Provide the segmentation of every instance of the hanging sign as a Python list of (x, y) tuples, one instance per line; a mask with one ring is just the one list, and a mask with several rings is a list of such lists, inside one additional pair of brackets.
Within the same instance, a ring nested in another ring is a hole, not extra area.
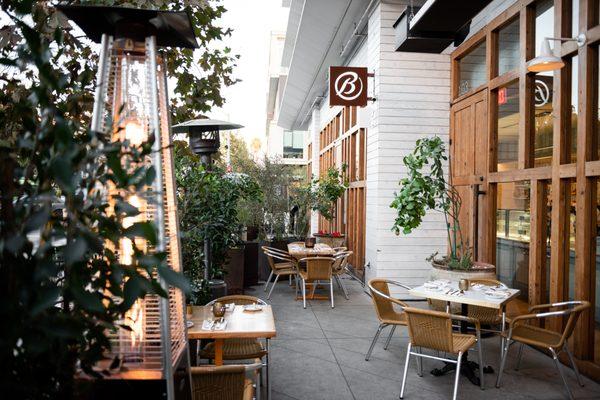
[(367, 105), (368, 98), (367, 93), (367, 85), (368, 73), (367, 68), (360, 67), (330, 66), (329, 75), (329, 102), (330, 106), (354, 106), (363, 107)]

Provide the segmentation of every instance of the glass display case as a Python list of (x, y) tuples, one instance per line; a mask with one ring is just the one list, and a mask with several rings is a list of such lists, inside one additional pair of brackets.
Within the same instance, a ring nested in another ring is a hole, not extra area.
[(497, 209), (497, 237), (500, 238), (529, 242), (530, 238), (530, 215), (529, 211), (505, 209)]

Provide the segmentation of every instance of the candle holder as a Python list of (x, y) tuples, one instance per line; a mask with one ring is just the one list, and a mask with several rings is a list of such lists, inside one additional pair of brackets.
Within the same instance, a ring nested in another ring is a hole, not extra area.
[(314, 248), (314, 247), (316, 243), (316, 238), (312, 237), (307, 237), (305, 240), (305, 247), (308, 248)]
[(459, 289), (462, 291), (467, 291), (469, 288), (469, 280), (467, 279), (460, 279), (459, 284)]

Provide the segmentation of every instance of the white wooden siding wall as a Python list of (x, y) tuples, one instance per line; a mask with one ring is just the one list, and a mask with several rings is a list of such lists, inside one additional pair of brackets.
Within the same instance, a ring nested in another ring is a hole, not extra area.
[(447, 141), (449, 132), (450, 58), (445, 54), (404, 53), (395, 51), (393, 24), (409, 2), (389, 2), (383, 1), (370, 20), (373, 26), (369, 30), (370, 57), (377, 57), (375, 94), (377, 98), (368, 137), (367, 240), (367, 261), (371, 263), (369, 275), (393, 279), (409, 285), (419, 284), (429, 278), (431, 269), (425, 258), (435, 251), (446, 253), (446, 233), (442, 215), (434, 212), (427, 215), (422, 226), (411, 234), (397, 236), (390, 230), (396, 214), (389, 206), (399, 186), (399, 180), (407, 176), (401, 159), (413, 150), (417, 139), (437, 135)]

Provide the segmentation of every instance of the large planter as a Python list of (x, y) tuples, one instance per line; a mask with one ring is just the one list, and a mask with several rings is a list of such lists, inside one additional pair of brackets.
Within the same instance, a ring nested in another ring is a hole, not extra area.
[(491, 264), (480, 262), (474, 262), (473, 268), (468, 270), (454, 270), (450, 269), (445, 265), (432, 261), (433, 268), (431, 274), (431, 279), (446, 279), (454, 281), (457, 281), (461, 279), (497, 279), (495, 266)]
[(245, 242), (244, 245), (244, 288), (248, 287), (253, 286), (258, 284), (258, 268), (259, 246), (258, 242)]
[(225, 273), (224, 278), (227, 285), (227, 290), (228, 294), (242, 294), (244, 285), (244, 246), (228, 249), (228, 261), (224, 266)]
[(316, 238), (317, 243), (323, 243), (328, 245), (333, 248), (338, 247), (343, 247), (346, 241), (346, 237), (345, 235), (337, 236), (333, 236), (329, 234), (313, 234)]

